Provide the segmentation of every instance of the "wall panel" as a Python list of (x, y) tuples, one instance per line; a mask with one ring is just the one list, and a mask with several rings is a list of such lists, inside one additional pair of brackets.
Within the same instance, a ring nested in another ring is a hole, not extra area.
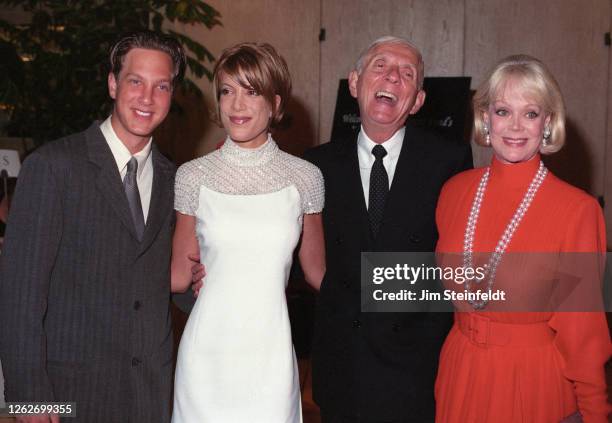
[[(601, 87), (607, 87), (609, 50), (603, 43), (603, 34), (610, 29), (610, 0), (587, 0), (579, 2), (572, 0), (543, 0), (536, 2), (525, 0), (510, 2), (503, 0), (466, 0), (465, 74), (473, 77), (473, 88), (481, 82), (489, 68), (498, 60), (510, 54), (523, 53), (534, 55), (546, 63), (559, 82), (567, 104), (568, 130), (567, 145), (563, 150), (550, 158), (549, 165), (553, 171), (566, 180), (597, 195), (602, 195), (604, 178), (604, 158), (607, 92)], [(487, 155), (476, 150), (476, 162), (481, 165), (488, 163)]]

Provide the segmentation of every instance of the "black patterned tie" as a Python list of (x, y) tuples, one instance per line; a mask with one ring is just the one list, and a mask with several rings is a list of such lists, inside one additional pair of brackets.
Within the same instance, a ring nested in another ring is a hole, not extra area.
[(123, 181), (123, 184), (131, 212), (135, 227), (138, 239), (141, 240), (144, 232), (144, 219), (140, 196), (137, 183), (137, 175), (138, 163), (135, 157), (132, 157), (127, 165), (127, 171)]
[(389, 188), (389, 183), (388, 176), (383, 164), (383, 158), (388, 154), (383, 146), (378, 143), (372, 150), (375, 160), (370, 173), (369, 199), (368, 210), (371, 230), (375, 239), (377, 235), (382, 221), (386, 198)]

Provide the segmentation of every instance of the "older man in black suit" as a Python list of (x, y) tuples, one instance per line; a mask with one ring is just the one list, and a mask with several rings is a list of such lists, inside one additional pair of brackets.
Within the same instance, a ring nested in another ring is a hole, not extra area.
[[(108, 88), (114, 103), (112, 115), (101, 124), (97, 121), (85, 131), (45, 145), (28, 157), (21, 173), (9, 218), (0, 271), (0, 354), (5, 372), (7, 401), (76, 402), (76, 422), (169, 422), (172, 379), (172, 341), (169, 307), (169, 268), (173, 219), (173, 193), (174, 165), (161, 155), (152, 143), (151, 134), (168, 114), (174, 86), (184, 75), (185, 56), (181, 47), (173, 38), (145, 31), (124, 36), (112, 49)], [(58, 415), (21, 416), (20, 421), (58, 422)]]
[(425, 100), (423, 88), (424, 66), (420, 51), (406, 40), (394, 37), (383, 37), (370, 45), (362, 54), (349, 76), (349, 90), (359, 103), (362, 126), (357, 139), (336, 140), (311, 150), (304, 156), (321, 169), (325, 179), (326, 205), (323, 214), (326, 244), (327, 272), (322, 284), (316, 319), (313, 352), (313, 387), (315, 400), (321, 408), (323, 423), (351, 422), (428, 422), (434, 419), (433, 389), (440, 347), (452, 322), (452, 315), (421, 313), (362, 313), (360, 309), (360, 254), (364, 251), (433, 251), (437, 240), (435, 213), (437, 198), (443, 183), (454, 174), (472, 166), (471, 151), (467, 145), (446, 140), (435, 134), (405, 125), (408, 116), (417, 112)]

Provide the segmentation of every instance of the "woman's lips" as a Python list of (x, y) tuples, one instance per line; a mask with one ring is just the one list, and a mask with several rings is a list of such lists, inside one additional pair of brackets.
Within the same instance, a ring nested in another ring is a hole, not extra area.
[(247, 122), (251, 119), (250, 117), (236, 116), (230, 116), (230, 121), (235, 124), (241, 125)]
[(504, 143), (509, 145), (516, 146), (521, 146), (525, 144), (527, 142), (527, 138), (515, 138), (504, 137), (502, 138), (504, 142)]

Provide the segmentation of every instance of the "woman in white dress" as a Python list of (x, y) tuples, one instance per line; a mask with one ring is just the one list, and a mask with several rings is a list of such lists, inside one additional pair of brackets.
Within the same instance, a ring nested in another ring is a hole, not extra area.
[(243, 43), (225, 50), (215, 66), (213, 85), (216, 91), (217, 111), (227, 136), (222, 148), (182, 165), (176, 174), (175, 201), (177, 217), (172, 256), (172, 291), (185, 291), (191, 283), (191, 255), (199, 253), (206, 270), (206, 278), (185, 328), (180, 344), (175, 378), (173, 422), (221, 423), (228, 422), (296, 423), (302, 421), (298, 372), (291, 337), (285, 293), (293, 251), (300, 240), (299, 257), (307, 282), (318, 289), (325, 270), (323, 234), (321, 215), (324, 199), (323, 179), (317, 167), (281, 151), (269, 134), (269, 129), (280, 121), (292, 87), (285, 60), (268, 44)]

